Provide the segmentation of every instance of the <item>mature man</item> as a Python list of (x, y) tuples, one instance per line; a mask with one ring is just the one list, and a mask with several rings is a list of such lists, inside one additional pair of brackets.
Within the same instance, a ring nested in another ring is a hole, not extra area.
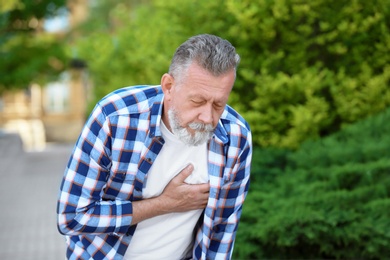
[(248, 186), (252, 151), (251, 133), (245, 120), (227, 104), (228, 98), (234, 84), (239, 57), (231, 43), (216, 36), (204, 34), (192, 37), (181, 45), (174, 54), (168, 73), (162, 76), (160, 86), (135, 86), (117, 90), (103, 98), (95, 107), (78, 140), (66, 169), (60, 191), (57, 210), (59, 231), (66, 236), (68, 259), (227, 259), (231, 257), (236, 232)]

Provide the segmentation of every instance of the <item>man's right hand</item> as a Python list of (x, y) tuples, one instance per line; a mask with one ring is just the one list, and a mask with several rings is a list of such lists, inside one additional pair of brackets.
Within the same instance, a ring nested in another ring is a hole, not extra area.
[(210, 188), (209, 183), (199, 184), (187, 184), (185, 181), (188, 176), (190, 176), (193, 170), (193, 165), (190, 164), (185, 168), (169, 182), (160, 196), (133, 202), (133, 214), (132, 225), (139, 223), (139, 222), (156, 216), (174, 212), (183, 212), (198, 209), (203, 209), (206, 207), (209, 196), (209, 190)]
[(166, 204), (166, 213), (177, 212), (181, 212), (198, 209), (203, 209), (206, 207), (209, 196), (209, 183), (199, 184), (187, 184), (185, 181), (187, 177), (191, 175), (194, 169), (193, 165), (189, 164), (188, 166), (183, 169), (180, 173), (171, 180), (165, 188), (163, 192), (159, 197), (162, 203)]

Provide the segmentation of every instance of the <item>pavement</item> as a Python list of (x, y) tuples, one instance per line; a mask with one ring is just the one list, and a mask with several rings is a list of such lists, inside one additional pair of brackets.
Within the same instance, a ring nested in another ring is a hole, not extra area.
[(70, 155), (73, 144), (48, 144), (44, 150), (25, 152), (22, 147), (21, 139), (15, 134), (0, 134), (0, 260), (50, 260), (65, 259), (65, 241), (63, 236), (58, 232), (56, 224), (56, 201), (64, 169)]

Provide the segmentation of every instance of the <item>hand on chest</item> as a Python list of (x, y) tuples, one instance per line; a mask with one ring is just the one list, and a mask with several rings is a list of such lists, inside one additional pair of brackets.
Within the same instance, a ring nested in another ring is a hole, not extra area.
[(174, 177), (184, 168), (190, 163), (192, 163), (194, 167), (192, 174), (185, 180), (186, 183), (191, 184), (207, 183), (208, 181), (207, 145), (193, 146), (188, 146), (177, 144), (166, 143), (163, 147), (150, 169), (145, 180), (143, 192), (143, 197), (146, 198), (156, 196), (161, 194), (165, 187), (170, 181)]

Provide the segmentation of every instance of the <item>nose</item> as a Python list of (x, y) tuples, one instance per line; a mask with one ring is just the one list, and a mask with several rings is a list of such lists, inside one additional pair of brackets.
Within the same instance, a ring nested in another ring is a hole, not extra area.
[(202, 106), (202, 108), (199, 114), (198, 118), (202, 123), (207, 124), (213, 124), (213, 110), (211, 105), (204, 105), (206, 106)]

